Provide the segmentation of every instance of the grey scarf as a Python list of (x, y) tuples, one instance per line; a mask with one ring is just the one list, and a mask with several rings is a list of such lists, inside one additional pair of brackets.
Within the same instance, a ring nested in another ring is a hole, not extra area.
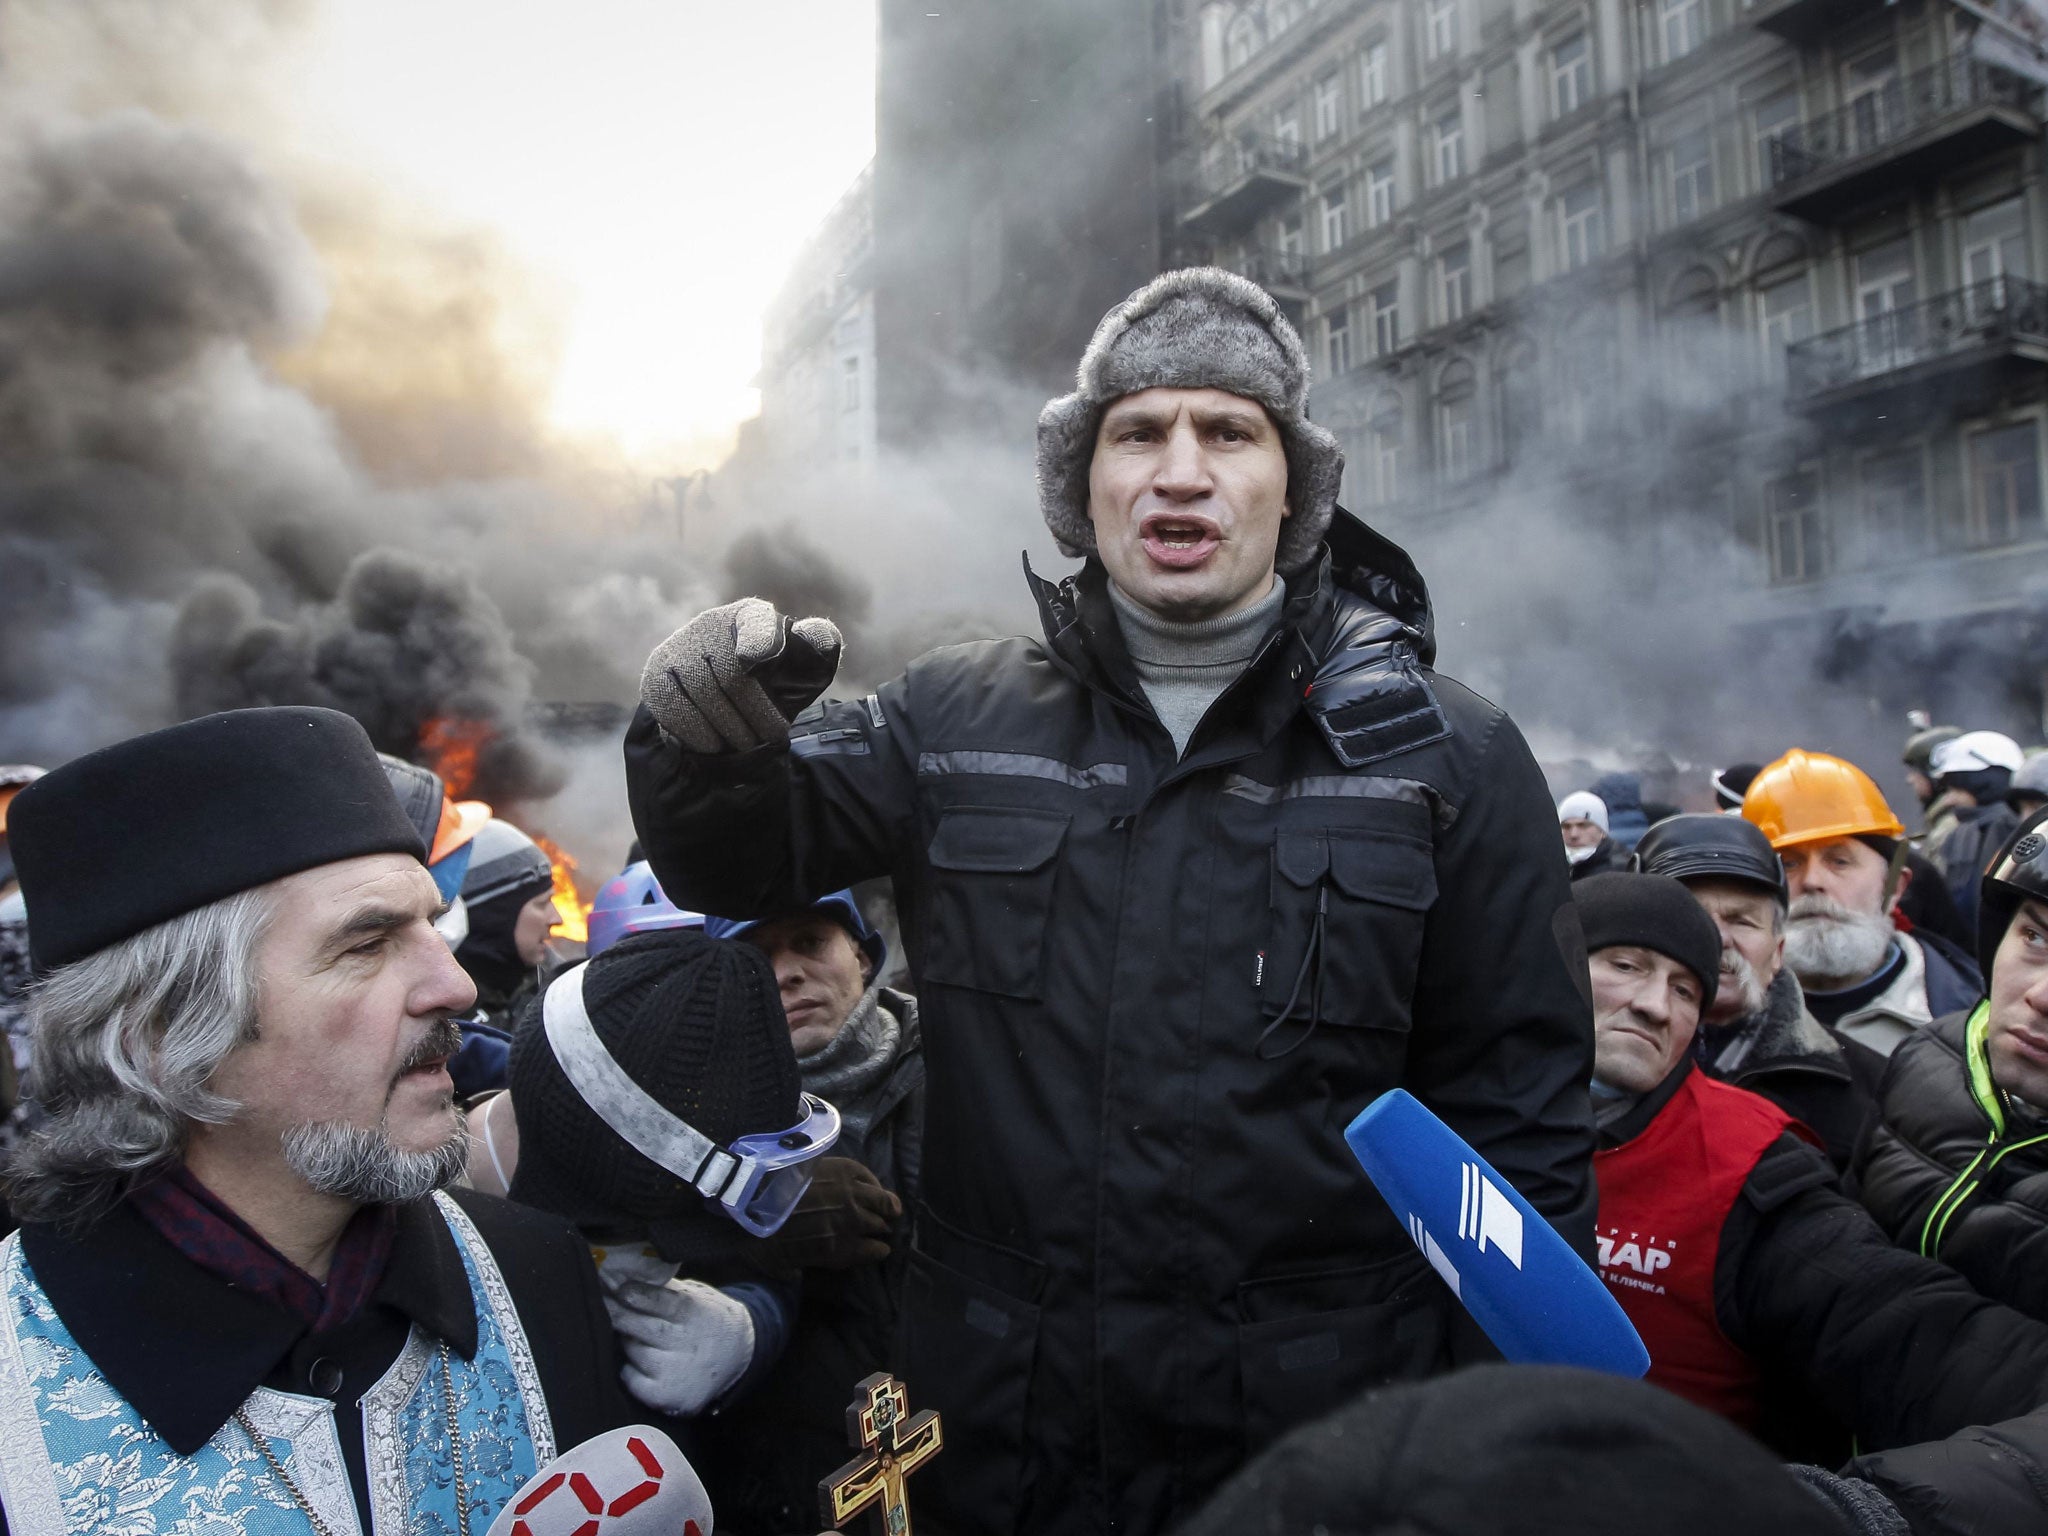
[(831, 1102), (840, 1112), (845, 1146), (850, 1154), (865, 1143), (880, 1097), (901, 1045), (903, 1027), (895, 1012), (882, 1003), (880, 985), (873, 985), (861, 996), (837, 1034), (817, 1051), (797, 1058), (804, 1088)]

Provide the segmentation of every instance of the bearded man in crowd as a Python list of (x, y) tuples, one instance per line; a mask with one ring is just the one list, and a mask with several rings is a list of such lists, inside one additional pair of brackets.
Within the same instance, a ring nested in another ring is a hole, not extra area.
[(1934, 1018), (1974, 1004), (1982, 984), (1975, 960), (1956, 946), (1925, 929), (1902, 933), (1892, 914), (1913, 876), (1905, 861), (1904, 828), (1868, 775), (1843, 759), (1795, 749), (1762, 770), (1745, 796), (1744, 816), (1764, 832), (1783, 863), (1790, 900), (1785, 937), (1785, 961), (1799, 978), (1811, 1014), (1843, 1041), (1859, 1081), (1873, 1094), (1884, 1063), (1898, 1045)]
[(475, 991), (433, 925), (443, 902), (364, 730), (326, 709), (273, 708), (218, 714), (119, 743), (53, 770), (10, 806), (10, 839), (34, 922), (34, 1070), (46, 1118), (14, 1156), (7, 1190), (23, 1228), (0, 1247), (0, 1500), (12, 1529), (29, 1534), (176, 1527), (196, 1518), (235, 1531), (483, 1529), (555, 1450), (630, 1420), (589, 1252), (561, 1221), (484, 1196), (436, 1194), (464, 1168), (465, 1138), (446, 1067)]

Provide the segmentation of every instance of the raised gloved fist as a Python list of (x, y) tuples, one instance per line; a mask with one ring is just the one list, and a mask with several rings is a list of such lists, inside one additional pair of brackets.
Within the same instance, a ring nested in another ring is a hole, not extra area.
[(656, 647), (642, 671), (642, 699), (661, 728), (688, 751), (701, 754), (744, 751), (788, 739), (789, 723), (824, 692), (835, 676), (843, 640), (836, 626), (822, 616), (790, 621), (763, 599), (749, 597), (700, 613)]
[(634, 1280), (605, 1288), (605, 1302), (624, 1357), (621, 1378), (628, 1391), (643, 1404), (675, 1415), (692, 1416), (719, 1399), (744, 1373), (754, 1357), (755, 1333), (752, 1315), (745, 1304), (714, 1287), (695, 1280), (672, 1279), (658, 1286)]
[(782, 1228), (764, 1241), (770, 1251), (768, 1262), (781, 1269), (848, 1269), (888, 1258), (893, 1225), (902, 1215), (902, 1203), (865, 1165), (851, 1158), (823, 1157), (815, 1162), (811, 1185)]

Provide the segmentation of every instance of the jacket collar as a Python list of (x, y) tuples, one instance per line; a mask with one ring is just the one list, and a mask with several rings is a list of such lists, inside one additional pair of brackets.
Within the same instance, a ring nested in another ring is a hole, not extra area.
[[(87, 1227), (74, 1231), (34, 1222), (21, 1227), (21, 1244), (29, 1268), (70, 1333), (108, 1383), (182, 1456), (203, 1446), (308, 1333), (305, 1325), (274, 1304), (226, 1282), (184, 1256), (124, 1202)], [(470, 1359), (479, 1341), (475, 1303), (455, 1240), (431, 1199), (399, 1206), (391, 1259), (363, 1311), (385, 1305)]]
[(1608, 1150), (1626, 1144), (1644, 1133), (1678, 1092), (1694, 1068), (1689, 1053), (1678, 1064), (1657, 1086), (1647, 1092), (1627, 1114), (1600, 1130), (1598, 1140), (1600, 1150)]

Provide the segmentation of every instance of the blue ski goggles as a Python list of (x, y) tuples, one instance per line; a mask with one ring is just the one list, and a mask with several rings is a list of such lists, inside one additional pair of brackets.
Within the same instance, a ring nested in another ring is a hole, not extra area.
[(808, 1093), (802, 1095), (803, 1119), (783, 1131), (743, 1136), (721, 1147), (658, 1102), (621, 1067), (594, 1031), (583, 998), (584, 964), (557, 976), (543, 996), (544, 1030), (554, 1057), (579, 1096), (623, 1141), (692, 1188), (710, 1204), (754, 1236), (772, 1236), (788, 1219), (812, 1181), (811, 1163), (835, 1144), (842, 1130), (839, 1113), (829, 1102)]

